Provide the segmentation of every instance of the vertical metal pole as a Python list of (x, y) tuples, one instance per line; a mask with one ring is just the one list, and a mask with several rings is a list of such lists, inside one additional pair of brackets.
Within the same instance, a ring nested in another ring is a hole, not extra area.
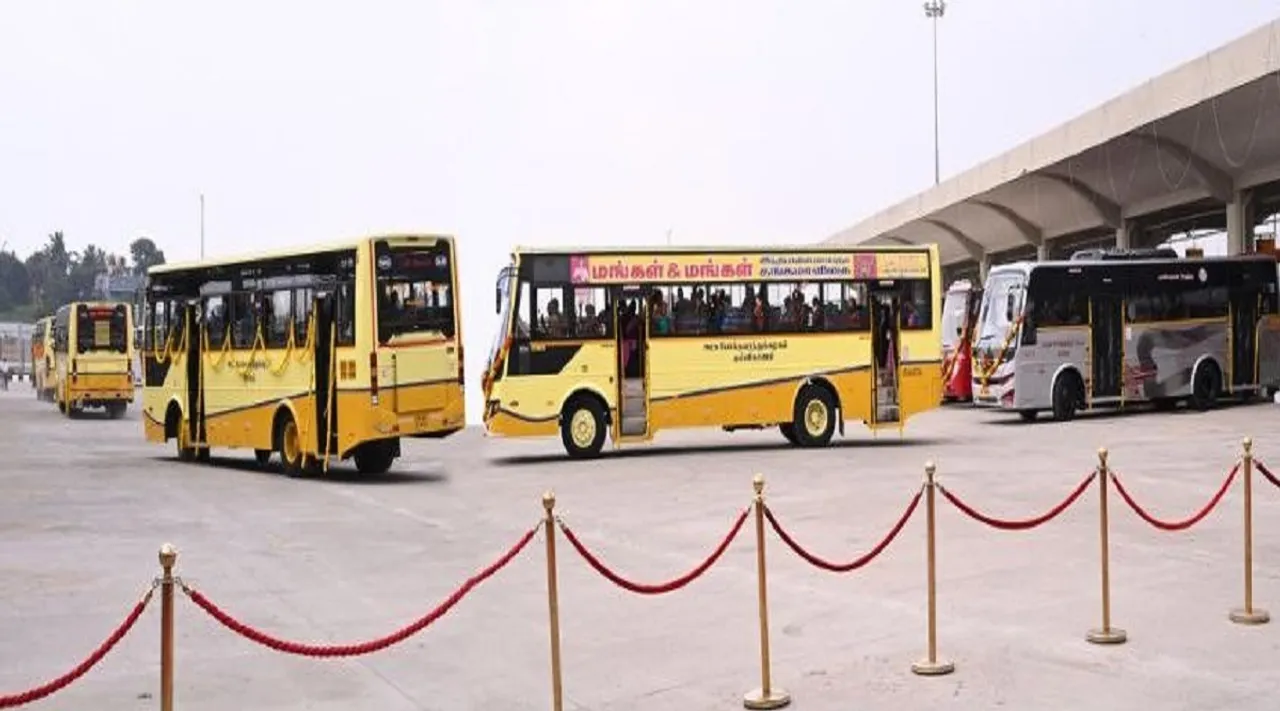
[(925, 464), (927, 575), (927, 659), (912, 664), (912, 671), (918, 675), (927, 676), (937, 676), (949, 674), (955, 670), (954, 662), (946, 661), (939, 661), (937, 655), (936, 600), (936, 528), (935, 505), (935, 481), (936, 465), (931, 461)]
[(1095, 644), (1119, 644), (1125, 642), (1127, 638), (1125, 630), (1111, 627), (1110, 606), (1108, 491), (1109, 487), (1108, 452), (1105, 447), (1098, 450), (1099, 465), (1097, 473), (1099, 483), (1100, 511), (1101, 584), (1102, 594), (1102, 628), (1088, 631), (1085, 639)]
[(771, 681), (767, 601), (766, 563), (765, 552), (764, 479), (762, 474), (756, 474), (753, 480), (757, 557), (758, 594), (761, 655), (761, 687), (744, 695), (744, 707), (748, 709), (776, 709), (786, 707), (791, 701), (789, 693), (779, 689), (772, 688)]
[(547, 575), (552, 682), (553, 711), (563, 711), (560, 647), (557, 573), (555, 539), (555, 519), (554, 515), (555, 497), (553, 492), (548, 491), (542, 496), (545, 513), (544, 530), (546, 541)]
[(1242, 472), (1244, 479), (1244, 608), (1230, 611), (1229, 619), (1237, 624), (1252, 625), (1266, 624), (1270, 619), (1267, 611), (1253, 607), (1253, 578), (1252, 574), (1253, 562), (1252, 499), (1252, 472), (1253, 468), (1252, 439), (1247, 437), (1243, 439)]
[(160, 703), (161, 711), (173, 711), (174, 652), (174, 580), (172, 572), (177, 559), (177, 550), (170, 544), (166, 543), (160, 547), (159, 560), (162, 567), (161, 590), (161, 680)]
[(940, 184), (940, 142), (939, 119), (938, 48), (937, 44), (938, 36), (938, 20), (942, 11), (938, 10), (938, 14), (932, 17), (933, 51), (933, 101), (934, 111), (935, 185)]

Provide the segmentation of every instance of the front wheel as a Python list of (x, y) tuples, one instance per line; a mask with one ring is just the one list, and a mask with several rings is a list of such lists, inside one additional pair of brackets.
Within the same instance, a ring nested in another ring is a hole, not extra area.
[(1213, 407), (1220, 395), (1221, 387), (1221, 378), (1217, 365), (1211, 362), (1205, 362), (1195, 373), (1190, 401), (1191, 406), (1198, 411), (1206, 411)]
[(793, 429), (798, 444), (803, 447), (821, 447), (827, 445), (832, 437), (836, 423), (836, 411), (834, 399), (828, 390), (822, 387), (808, 384), (801, 391), (795, 403)]
[(1053, 419), (1062, 422), (1069, 421), (1074, 418), (1076, 412), (1081, 406), (1083, 399), (1083, 386), (1078, 376), (1065, 374), (1055, 382), (1052, 395), (1052, 405)]
[(564, 409), (561, 419), (562, 444), (571, 458), (595, 458), (602, 449), (606, 433), (605, 417), (601, 407), (595, 399), (587, 397), (579, 397), (571, 401)]
[(277, 448), (280, 455), (282, 467), (285, 474), (291, 477), (300, 477), (309, 473), (311, 468), (310, 458), (304, 453), (300, 433), (295, 420), (291, 415), (286, 415), (279, 432), (278, 437)]

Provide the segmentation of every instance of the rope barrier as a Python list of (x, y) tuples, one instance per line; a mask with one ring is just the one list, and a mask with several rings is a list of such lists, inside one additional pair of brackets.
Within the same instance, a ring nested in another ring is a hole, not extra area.
[(847, 573), (864, 567), (881, 554), (903, 529), (914, 513), (922, 497), (922, 491), (917, 491), (901, 516), (885, 537), (868, 552), (848, 563), (835, 563), (818, 556), (802, 547), (781, 525), (769, 507), (765, 507), (765, 516), (780, 539), (800, 557), (813, 566), (834, 573)]
[(608, 567), (586, 547), (562, 520), (557, 519), (560, 528), (571, 545), (586, 562), (601, 575), (616, 585), (632, 593), (652, 595), (669, 593), (684, 587), (703, 575), (722, 555), (741, 530), (750, 509), (745, 507), (739, 514), (728, 533), (710, 555), (696, 567), (684, 575), (669, 581), (655, 584), (639, 583), (625, 578)]
[(1262, 462), (1255, 459), (1254, 464), (1256, 469), (1260, 473), (1275, 487), (1280, 488), (1280, 479), (1269, 470)]
[(245, 638), (280, 652), (302, 656), (324, 658), (358, 656), (382, 650), (400, 642), (419, 632), (440, 618), (465, 597), (471, 590), (501, 570), (524, 549), (541, 526), (541, 522), (529, 530), (505, 553), (494, 563), (470, 578), (443, 602), (425, 615), (406, 626), (386, 636), (363, 643), (326, 645), (296, 642), (281, 639), (258, 630), (234, 618), (217, 606), (202, 594), (183, 583), (181, 588), (195, 604), (224, 626)]
[(44, 698), (65, 688), (85, 674), (104, 658), (124, 636), (128, 634), (149, 604), (158, 583), (154, 583), (135, 605), (124, 621), (116, 628), (108, 638), (83, 661), (69, 672), (45, 684), (23, 692), (5, 695), (0, 695), (0, 709), (18, 707)]
[(1112, 472), (1111, 479), (1121, 497), (1132, 510), (1141, 518), (1155, 528), (1166, 531), (1179, 531), (1187, 529), (1202, 521), (1217, 505), (1226, 493), (1239, 470), (1239, 463), (1230, 470), (1218, 491), (1202, 509), (1188, 518), (1177, 521), (1165, 521), (1158, 519), (1141, 507), (1123, 486), (1118, 475)]
[(967, 516), (981, 523), (1000, 530), (1028, 530), (1049, 522), (1063, 513), (1080, 498), (1097, 476), (1095, 471), (1087, 475), (1081, 482), (1064, 500), (1042, 515), (1025, 519), (999, 519), (983, 513), (967, 504), (941, 484), (937, 485), (939, 490), (949, 502)]

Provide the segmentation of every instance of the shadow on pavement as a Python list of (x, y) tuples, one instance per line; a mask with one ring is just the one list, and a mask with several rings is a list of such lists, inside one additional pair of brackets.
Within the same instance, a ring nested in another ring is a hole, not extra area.
[(591, 464), (610, 459), (619, 459), (661, 457), (671, 457), (793, 450), (804, 452), (817, 452), (835, 449), (861, 449), (924, 446), (946, 444), (952, 440), (942, 438), (897, 438), (869, 440), (834, 440), (825, 448), (806, 450), (798, 448), (786, 442), (763, 442), (723, 445), (653, 446), (643, 445), (617, 451), (604, 451), (598, 459), (573, 460), (564, 452), (530, 455), (520, 455), (489, 458), (490, 463), (502, 466), (524, 466), (557, 462)]

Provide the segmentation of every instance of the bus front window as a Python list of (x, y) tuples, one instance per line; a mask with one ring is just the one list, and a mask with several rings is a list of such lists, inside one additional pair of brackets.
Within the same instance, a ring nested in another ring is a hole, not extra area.
[(511, 286), (513, 278), (513, 270), (509, 266), (500, 272), (497, 281), (497, 310), (499, 319), (494, 338), (487, 363), (486, 370), (491, 370), (499, 354), (509, 328), (510, 314), (512, 301), (511, 294)]
[(955, 348), (960, 342), (966, 320), (968, 291), (951, 291), (946, 294), (943, 306), (941, 342), (943, 347), (947, 349)]
[(453, 338), (456, 332), (455, 317), (455, 298), (449, 244), (442, 242), (431, 247), (391, 247), (377, 257), (378, 339), (383, 345), (400, 337), (419, 335)]
[(975, 346), (980, 345), (991, 347), (998, 347), (1006, 340), (1022, 309), (1024, 290), (1024, 276), (1019, 273), (1003, 273), (991, 275), (984, 293), (981, 312), (979, 316), (979, 327)]

